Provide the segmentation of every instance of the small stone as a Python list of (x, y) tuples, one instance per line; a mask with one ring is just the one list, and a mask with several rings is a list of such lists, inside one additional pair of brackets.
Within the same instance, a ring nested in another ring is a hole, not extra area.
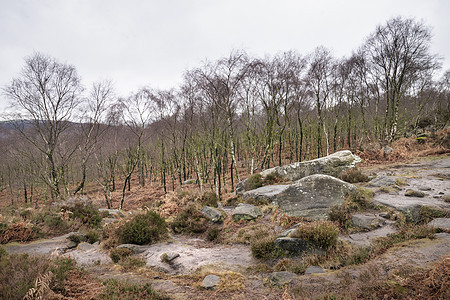
[(387, 213), (379, 213), (378, 215), (383, 218), (388, 219), (390, 219), (390, 215)]
[(220, 211), (212, 207), (206, 206), (204, 206), (201, 211), (201, 212), (213, 222), (221, 222), (223, 219), (223, 217)]
[(372, 230), (378, 227), (379, 227), (385, 223), (384, 220), (379, 219), (375, 216), (373, 215), (359, 214), (354, 214), (351, 219), (351, 221), (354, 226), (362, 228), (368, 230)]
[(305, 270), (305, 274), (311, 274), (322, 273), (326, 273), (324, 269), (318, 266), (311, 266), (309, 267)]
[(180, 256), (180, 254), (175, 252), (166, 252), (168, 253), (163, 253), (161, 256), (161, 261), (169, 263), (173, 261), (175, 259)]
[(425, 197), (425, 193), (424, 192), (411, 189), (407, 189), (405, 193), (405, 196), (412, 197), (418, 197), (422, 198)]
[(290, 272), (284, 271), (280, 271), (282, 272), (275, 272), (270, 275), (269, 278), (272, 283), (278, 285), (284, 285), (290, 283), (296, 276), (296, 274)]
[(422, 186), (418, 188), (420, 191), (430, 191), (433, 189), (431, 188), (432, 187)]
[(216, 275), (208, 275), (203, 279), (202, 283), (202, 287), (203, 287), (206, 289), (212, 289), (218, 285), (220, 281), (220, 277)]

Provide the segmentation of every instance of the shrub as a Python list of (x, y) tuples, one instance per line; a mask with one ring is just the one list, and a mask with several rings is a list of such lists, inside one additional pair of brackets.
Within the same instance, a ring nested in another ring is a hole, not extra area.
[(36, 228), (30, 224), (23, 222), (14, 223), (9, 225), (9, 226), (3, 223), (0, 226), (0, 244), (5, 244), (12, 241), (24, 242), (29, 241), (34, 239), (36, 235)]
[(86, 233), (86, 239), (88, 243), (92, 244), (98, 241), (99, 241), (100, 237), (98, 232), (95, 230), (91, 230)]
[(73, 207), (67, 209), (72, 212), (71, 217), (71, 218), (75, 218), (81, 220), (82, 222), (83, 223), (93, 227), (99, 227), (101, 223), (102, 219), (102, 217), (96, 206), (90, 202), (86, 203), (87, 202), (83, 202), (79, 201), (81, 202), (75, 202)]
[(317, 246), (324, 249), (334, 248), (337, 244), (337, 240), (339, 232), (338, 228), (332, 223), (328, 221), (321, 221), (302, 225), (298, 227), (290, 236), (294, 238), (299, 238), (311, 242)]
[(269, 259), (279, 257), (283, 254), (281, 249), (278, 248), (275, 243), (276, 237), (277, 236), (269, 234), (267, 231), (261, 231), (254, 234), (254, 235), (250, 240), (250, 245), (252, 254), (255, 258), (264, 259)]
[(206, 206), (217, 207), (218, 207), (218, 198), (215, 192), (205, 192), (202, 196), (200, 200), (202, 205)]
[(117, 263), (124, 258), (131, 255), (132, 253), (132, 251), (130, 249), (126, 248), (115, 248), (111, 250), (110, 255), (111, 260), (115, 263)]
[(246, 190), (252, 190), (261, 187), (263, 184), (262, 176), (259, 174), (254, 174), (247, 179), (246, 186)]
[(209, 241), (213, 241), (217, 239), (219, 235), (220, 231), (217, 227), (213, 227), (209, 229), (207, 233), (207, 238)]
[(176, 233), (201, 233), (205, 232), (207, 228), (208, 220), (200, 211), (198, 211), (194, 205), (188, 205), (179, 212), (175, 219), (171, 224), (172, 230)]
[(280, 182), (284, 179), (278, 177), (275, 173), (270, 173), (264, 177), (264, 185), (272, 185)]
[(78, 244), (82, 242), (86, 241), (86, 237), (80, 234), (73, 234), (69, 235), (68, 239), (73, 242), (77, 244)]
[(357, 167), (353, 167), (355, 168), (352, 168), (342, 172), (339, 177), (342, 180), (351, 183), (365, 182), (369, 181), (369, 179), (367, 175), (361, 173), (361, 172)]
[(51, 289), (54, 291), (60, 291), (63, 283), (67, 276), (68, 272), (76, 267), (76, 264), (74, 260), (70, 258), (58, 258), (52, 261), (45, 257), (37, 256), (31, 256), (27, 254), (7, 254), (5, 255), (0, 255), (0, 299), (23, 299), (29, 290), (31, 288), (35, 286), (35, 281), (40, 275), (42, 279), (43, 274), (47, 274), (52, 273)]
[(167, 225), (165, 221), (161, 216), (154, 212), (150, 211), (145, 214), (141, 214), (137, 215), (132, 219), (118, 228), (117, 232), (119, 239), (122, 243), (139, 244), (137, 245), (150, 244), (159, 240), (167, 235)]

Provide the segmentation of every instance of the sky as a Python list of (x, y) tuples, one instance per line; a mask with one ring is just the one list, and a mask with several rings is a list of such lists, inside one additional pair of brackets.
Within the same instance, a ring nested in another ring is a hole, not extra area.
[[(444, 69), (450, 69), (450, 1), (444, 0), (217, 0), (0, 0), (0, 88), (5, 87), (20, 74), (26, 57), (38, 52), (54, 57), (60, 62), (75, 65), (85, 87), (89, 87), (95, 81), (107, 79), (113, 81), (118, 96), (126, 96), (144, 86), (166, 89), (179, 87), (186, 70), (201, 66), (206, 59), (212, 61), (229, 55), (232, 50), (244, 50), (250, 55), (260, 57), (291, 50), (304, 54), (310, 53), (318, 46), (324, 46), (331, 50), (335, 57), (348, 56), (362, 44), (367, 36), (390, 18), (400, 16), (407, 18), (413, 17), (431, 27), (433, 35), (431, 50), (444, 58)], [(0, 114), (7, 107), (8, 99), (0, 92)]]

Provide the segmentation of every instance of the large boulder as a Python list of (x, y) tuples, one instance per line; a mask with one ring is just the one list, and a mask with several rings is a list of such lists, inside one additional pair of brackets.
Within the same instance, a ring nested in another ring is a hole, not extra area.
[(289, 185), (267, 185), (269, 186), (265, 186), (252, 190), (243, 193), (242, 198), (245, 200), (250, 200), (250, 199), (263, 202), (268, 201), (273, 202), (279, 194), (285, 190)]
[(274, 201), (282, 211), (291, 216), (306, 217), (314, 219), (327, 219), (327, 212), (332, 206), (344, 203), (346, 194), (357, 190), (356, 186), (352, 185), (334, 177), (327, 175), (317, 174), (305, 177), (291, 184), (283, 191), (277, 195)]
[(262, 171), (260, 174), (264, 177), (270, 174), (273, 174), (279, 177), (294, 181), (310, 175), (319, 174), (329, 175), (331, 176), (338, 177), (340, 173), (355, 166), (357, 163), (361, 162), (361, 158), (353, 154), (348, 150), (343, 150), (327, 156), (309, 161), (299, 162), (279, 167), (276, 167)]
[[(264, 177), (270, 174), (292, 181), (298, 180), (309, 175), (320, 174), (328, 175), (338, 177), (340, 173), (355, 166), (357, 163), (361, 162), (361, 158), (353, 154), (348, 150), (343, 150), (327, 156), (309, 161), (298, 162), (284, 166), (271, 168), (263, 171), (260, 174)], [(246, 183), (247, 179), (238, 183), (236, 187), (236, 194), (243, 194), (247, 189)]]

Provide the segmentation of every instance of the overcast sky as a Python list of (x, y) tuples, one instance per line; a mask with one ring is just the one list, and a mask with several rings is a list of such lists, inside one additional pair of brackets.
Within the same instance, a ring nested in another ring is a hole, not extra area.
[[(295, 50), (302, 54), (307, 54), (320, 44), (330, 49), (336, 57), (349, 56), (377, 26), (396, 16), (413, 17), (423, 21), (432, 28), (433, 36), (432, 51), (444, 57), (444, 69), (450, 68), (450, 1), (445, 0), (233, 0), (31, 0), (0, 0), (0, 87), (8, 85), (19, 73), (24, 64), (24, 58), (36, 51), (47, 54), (76, 67), (85, 87), (100, 79), (112, 79), (118, 95), (125, 96), (145, 85), (157, 88), (170, 88), (178, 86), (185, 70), (199, 66), (205, 59), (212, 60), (228, 55), (232, 49), (243, 49), (253, 56), (272, 55), (282, 51)], [(0, 95), (0, 111), (6, 107), (6, 99)]]

